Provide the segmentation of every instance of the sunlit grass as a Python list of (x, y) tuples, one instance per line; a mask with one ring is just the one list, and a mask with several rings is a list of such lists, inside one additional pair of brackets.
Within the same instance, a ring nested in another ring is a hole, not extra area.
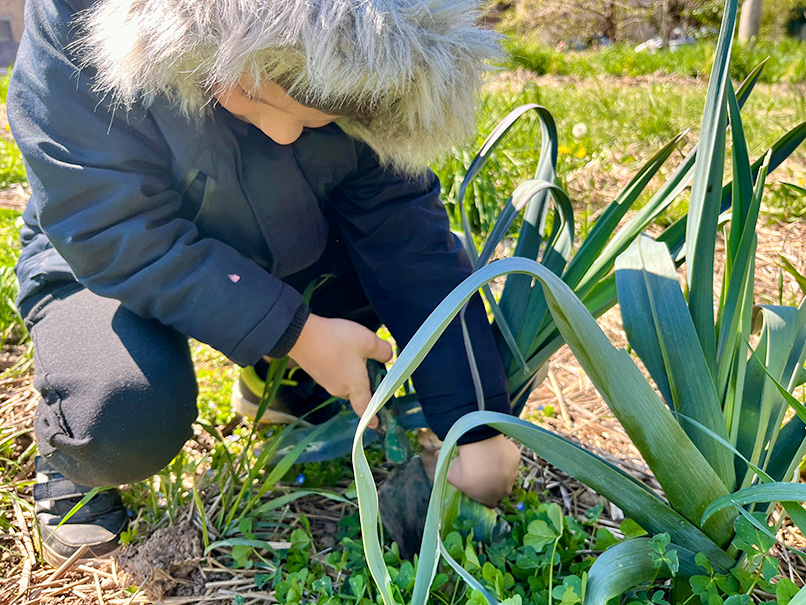
[[(646, 160), (679, 132), (690, 130), (679, 151), (660, 172), (660, 180), (650, 185), (644, 200), (673, 169), (698, 139), (701, 116), (705, 100), (705, 84), (693, 81), (686, 83), (664, 80), (622, 84), (618, 78), (609, 78), (561, 81), (522, 78), (504, 74), (488, 86), (479, 115), (479, 135), (476, 140), (437, 162), (433, 166), (443, 185), (443, 192), (454, 226), (459, 227), (459, 213), (452, 203), (472, 155), (500, 117), (523, 103), (537, 103), (549, 109), (557, 121), (560, 149), (558, 177), (569, 193), (576, 212), (584, 223), (585, 216), (595, 216)], [(526, 118), (509, 135), (502, 152), (493, 157), (467, 195), (468, 214), (472, 224), (483, 233), (488, 232), (506, 198), (520, 182), (531, 177), (539, 152), (539, 126), (534, 118)], [(756, 158), (776, 140), (806, 117), (806, 99), (796, 86), (759, 84), (742, 112), (751, 157)], [(767, 215), (793, 221), (806, 212), (806, 200), (780, 184), (785, 181), (801, 185), (806, 177), (806, 148), (802, 147), (769, 177), (764, 209)], [(679, 204), (672, 208), (663, 222), (670, 222), (682, 216), (685, 205)]]
[[(567, 75), (587, 78), (601, 75), (624, 76), (646, 76), (656, 74), (669, 74), (707, 79), (711, 71), (715, 47), (713, 40), (701, 40), (694, 44), (679, 46), (654, 52), (635, 52), (635, 44), (619, 43), (612, 46), (587, 50), (557, 52), (554, 48), (533, 42), (528, 35), (514, 34), (505, 44), (508, 54), (507, 67), (511, 69), (521, 67), (539, 74)], [(760, 82), (771, 83), (785, 82), (794, 83), (806, 81), (806, 43), (791, 39), (786, 39), (778, 44), (764, 40), (757, 40), (751, 45), (736, 44), (732, 55), (731, 76), (735, 79), (744, 79), (760, 61), (768, 59), (767, 66)]]

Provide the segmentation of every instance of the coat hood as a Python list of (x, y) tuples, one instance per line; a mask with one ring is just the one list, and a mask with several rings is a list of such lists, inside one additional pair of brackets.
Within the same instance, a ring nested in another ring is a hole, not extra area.
[(478, 25), (478, 3), (474, 0), (100, 0), (77, 18), (81, 33), (77, 46), (84, 65), (96, 68), (96, 87), (116, 106), (130, 107), (134, 103), (150, 104), (157, 96), (165, 96), (187, 116), (202, 116), (215, 101), (212, 91), (233, 86), (246, 74), (257, 90), (267, 79), (282, 84), (296, 101), (336, 114), (348, 107), (347, 117), (337, 121), (343, 130), (369, 144), (384, 163), (407, 173), (419, 173), (438, 155), (474, 131), (476, 97), (490, 60), (500, 55), (496, 34)]

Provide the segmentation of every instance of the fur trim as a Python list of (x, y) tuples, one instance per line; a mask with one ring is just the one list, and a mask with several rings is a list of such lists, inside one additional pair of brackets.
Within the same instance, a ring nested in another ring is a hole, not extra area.
[(337, 114), (340, 108), (362, 108), (338, 123), (349, 134), (366, 141), (386, 164), (408, 173), (421, 172), (437, 155), (474, 132), (476, 96), (489, 61), (499, 55), (497, 34), (478, 26), (477, 0), (100, 0), (79, 18), (82, 33), (77, 46), (85, 66), (97, 68), (96, 87), (118, 106), (128, 107), (137, 102), (148, 104), (159, 95), (167, 96), (187, 116), (201, 115), (213, 100), (212, 90), (234, 86), (246, 73), (258, 89), (268, 79), (282, 84), (297, 101)]

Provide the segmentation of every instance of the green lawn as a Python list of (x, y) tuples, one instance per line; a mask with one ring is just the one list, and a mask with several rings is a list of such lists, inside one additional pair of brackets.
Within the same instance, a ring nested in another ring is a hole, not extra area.
[[(678, 133), (689, 130), (677, 154), (672, 157), (659, 176), (668, 175), (697, 140), (706, 90), (705, 83), (690, 79), (624, 79), (607, 76), (584, 79), (553, 77), (540, 78), (521, 74), (503, 73), (488, 86), (480, 116), (480, 135), (474, 143), (458, 150), (435, 165), (455, 224), (459, 226), (457, 210), (452, 206), (465, 168), (487, 134), (505, 114), (521, 104), (534, 103), (545, 106), (553, 115), (557, 124), (560, 147), (558, 175), (569, 194), (583, 229), (632, 177), (647, 159)], [(540, 134), (536, 119), (515, 127), (467, 196), (471, 221), (484, 232), (489, 230), (500, 207), (518, 183), (531, 176), (539, 153)], [(798, 86), (759, 84), (742, 111), (752, 159), (759, 157), (771, 143), (806, 118), (806, 98)], [(765, 194), (764, 209), (768, 217), (795, 220), (806, 212), (806, 200), (780, 184), (783, 180), (803, 185), (806, 178), (806, 148), (802, 147), (768, 179), (769, 190)], [(683, 201), (666, 216), (666, 221), (678, 218), (685, 207)], [(660, 184), (657, 178), (649, 193)]]
[[(693, 44), (651, 52), (635, 52), (636, 44), (618, 43), (613, 46), (588, 50), (558, 52), (554, 49), (534, 42), (526, 35), (514, 35), (505, 42), (508, 54), (506, 65), (511, 69), (521, 67), (540, 75), (545, 74), (568, 75), (589, 78), (602, 75), (625, 76), (635, 76), (673, 74), (707, 80), (711, 70), (716, 40), (701, 40)], [(806, 81), (806, 43), (788, 38), (777, 44), (762, 39), (749, 44), (735, 44), (731, 58), (731, 74), (734, 79), (744, 79), (759, 62), (768, 61), (760, 81), (768, 83), (801, 83)]]

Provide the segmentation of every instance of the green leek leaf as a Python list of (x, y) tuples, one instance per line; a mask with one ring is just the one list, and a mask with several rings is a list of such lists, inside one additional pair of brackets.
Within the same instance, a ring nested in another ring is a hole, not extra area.
[[(634, 538), (611, 547), (598, 557), (590, 569), (584, 605), (606, 605), (610, 599), (621, 595), (630, 588), (650, 581), (658, 577), (670, 577), (669, 571), (665, 566), (659, 571), (651, 556), (654, 551), (648, 538)], [(695, 575), (701, 572), (695, 562), (695, 554), (670, 543), (667, 549), (676, 551), (680, 562), (679, 574), (685, 577)]]
[(701, 130), (700, 147), (695, 165), (686, 235), (687, 249), (687, 274), (690, 313), (697, 332), (712, 380), (716, 381), (716, 335), (714, 327), (713, 292), (713, 272), (716, 230), (720, 206), (724, 162), (727, 115), (727, 91), (730, 86), (729, 63), (737, 10), (737, 0), (727, 0), (709, 84)]
[[(708, 373), (704, 355), (677, 279), (677, 273), (666, 246), (647, 237), (640, 237), (616, 260), (616, 277), (624, 327), (630, 343), (645, 364), (672, 408), (702, 424), (723, 438), (727, 438), (721, 407), (712, 379)], [(735, 481), (732, 457), (728, 451), (693, 427), (683, 426), (687, 434), (709, 462), (730, 491)]]

